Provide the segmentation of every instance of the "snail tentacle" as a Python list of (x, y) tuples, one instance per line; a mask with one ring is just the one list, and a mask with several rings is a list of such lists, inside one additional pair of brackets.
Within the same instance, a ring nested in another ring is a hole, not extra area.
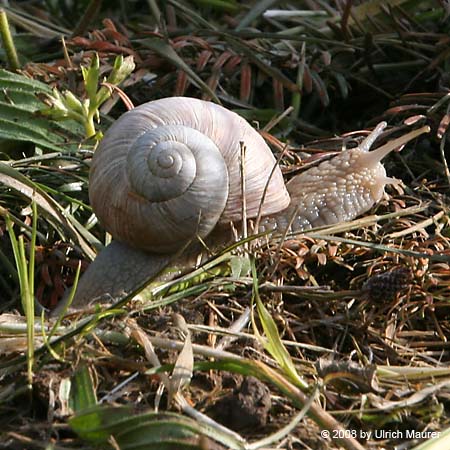
[(368, 135), (358, 147), (346, 150), (340, 154), (313, 167), (296, 176), (287, 183), (287, 188), (291, 197), (291, 203), (288, 208), (280, 213), (266, 217), (261, 221), (262, 231), (269, 230), (283, 231), (291, 224), (291, 231), (302, 231), (312, 228), (351, 220), (361, 215), (367, 211), (382, 198), (386, 184), (400, 184), (399, 180), (386, 176), (386, 170), (380, 161), (394, 150), (420, 135), (429, 132), (429, 127), (425, 126), (397, 138), (370, 152), (370, 148), (386, 127), (386, 123), (382, 122)]
[[(73, 304), (79, 307), (93, 300), (116, 300), (133, 291), (167, 266), (177, 252), (191, 242), (190, 249), (194, 248), (198, 238), (210, 237), (213, 248), (229, 240), (229, 224), (242, 221), (241, 162), (241, 141), (245, 146), (246, 218), (256, 218), (261, 211), (260, 231), (267, 230), (285, 231), (288, 226), (294, 231), (351, 220), (367, 211), (381, 199), (386, 184), (394, 184), (398, 181), (388, 177), (381, 161), (389, 152), (428, 130), (426, 126), (369, 152), (370, 148), (386, 127), (386, 123), (379, 124), (359, 145), (294, 177), (285, 186), (280, 168), (272, 172), (276, 160), (259, 133), (238, 115), (215, 104), (195, 99), (174, 97), (146, 103), (126, 113), (114, 123), (105, 135), (94, 156), (90, 176), (90, 202), (100, 221), (116, 240), (102, 251), (81, 279)], [(179, 264), (193, 264), (185, 253)], [(209, 233), (219, 230), (213, 238)]]

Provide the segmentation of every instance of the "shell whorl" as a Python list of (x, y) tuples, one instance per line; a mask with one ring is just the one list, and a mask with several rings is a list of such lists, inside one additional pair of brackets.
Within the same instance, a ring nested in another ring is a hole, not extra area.
[[(279, 169), (271, 175), (275, 160), (261, 137), (244, 120), (220, 107), (200, 100), (181, 98), (171, 98), (148, 103), (125, 114), (108, 130), (93, 159), (90, 178), (90, 199), (94, 210), (105, 227), (117, 240), (111, 243), (90, 266), (80, 281), (72, 306), (79, 307), (95, 299), (118, 299), (144, 285), (150, 278), (155, 276), (172, 260), (170, 255), (157, 255), (155, 251), (165, 252), (178, 249), (171, 241), (163, 243), (162, 238), (172, 238), (175, 232), (158, 215), (166, 201), (151, 201), (145, 197), (148, 184), (153, 189), (149, 197), (159, 199), (161, 195), (174, 203), (173, 193), (197, 190), (195, 181), (184, 181), (174, 187), (167, 186), (165, 176), (179, 173), (193, 167), (187, 155), (188, 166), (181, 168), (179, 163), (188, 153), (184, 144), (168, 146), (168, 137), (176, 132), (185, 135), (207, 134), (210, 148), (217, 148), (226, 163), (228, 177), (221, 178), (213, 169), (214, 181), (205, 196), (206, 209), (192, 207), (195, 226), (185, 236), (192, 238), (189, 234), (193, 230), (198, 234), (202, 226), (200, 222), (220, 200), (211, 201), (210, 194), (215, 191), (219, 196), (228, 190), (228, 196), (218, 222), (241, 218), (239, 142), (243, 142), (247, 148), (245, 163), (247, 190), (247, 217), (251, 218), (257, 215), (266, 184), (268, 184), (267, 194), (261, 209), (263, 218), (260, 223), (261, 230), (273, 229), (283, 231), (290, 225), (293, 232), (317, 226), (353, 219), (371, 207), (382, 195), (386, 184), (396, 182), (389, 178), (380, 162), (386, 154), (430, 129), (426, 126), (395, 139), (373, 151), (368, 150), (386, 126), (381, 123), (360, 145), (293, 178), (287, 185), (292, 197), (291, 203)], [(154, 225), (148, 222), (163, 223), (155, 233), (157, 242), (147, 242), (146, 229)], [(138, 223), (146, 203), (157, 205), (143, 226)], [(164, 176), (144, 175), (143, 182), (135, 179), (141, 170), (153, 172), (155, 164)], [(180, 268), (193, 266), (192, 255), (181, 255)], [(182, 218), (173, 222), (173, 228), (187, 228)], [(68, 291), (65, 299), (55, 313), (62, 309), (71, 296)], [(118, 235), (112, 230), (125, 226), (126, 233)], [(160, 142), (154, 137), (159, 128), (164, 139)], [(209, 159), (216, 151), (210, 150), (205, 165), (212, 167)], [(151, 253), (143, 251), (145, 241)], [(222, 191), (218, 184), (226, 180), (225, 185)], [(194, 169), (197, 177), (200, 170), (196, 164)], [(135, 155), (130, 153), (135, 147), (139, 148)], [(196, 132), (186, 131), (192, 127)]]
[(280, 170), (271, 173), (275, 163), (274, 157), (260, 135), (241, 117), (217, 105), (196, 99), (172, 97), (147, 103), (125, 114), (109, 129), (94, 155), (90, 176), (90, 198), (91, 204), (100, 221), (113, 237), (134, 247), (154, 252), (166, 253), (177, 250), (197, 236), (204, 237), (219, 223), (240, 220), (242, 215), (242, 202), (240, 172), (240, 141), (246, 146), (245, 161), (247, 218), (256, 217), (267, 183), (268, 187), (262, 210), (263, 215), (275, 213), (287, 207), (289, 199)]

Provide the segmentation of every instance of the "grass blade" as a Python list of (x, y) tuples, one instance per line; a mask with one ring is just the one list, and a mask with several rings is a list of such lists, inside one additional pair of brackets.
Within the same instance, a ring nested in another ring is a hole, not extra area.
[(33, 381), (34, 349), (34, 329), (35, 325), (34, 308), (34, 258), (36, 241), (37, 219), (36, 206), (33, 201), (33, 218), (32, 239), (30, 245), (30, 259), (27, 264), (26, 254), (23, 236), (21, 234), (17, 240), (13, 227), (12, 221), (8, 215), (6, 217), (6, 223), (14, 255), (19, 281), (21, 300), (26, 319), (27, 331), (27, 346), (26, 355), (28, 388), (31, 389)]
[(94, 381), (88, 367), (83, 364), (75, 373), (72, 380), (71, 401), (71, 406), (74, 412), (79, 412), (95, 406), (97, 404), (97, 400), (94, 385)]
[(236, 31), (240, 31), (249, 25), (255, 20), (264, 12), (268, 9), (273, 5), (279, 1), (277, 0), (262, 0), (257, 2), (244, 17), (240, 22), (236, 28)]
[(258, 283), (254, 261), (252, 261), (253, 289), (253, 297), (252, 301), (255, 301), (258, 315), (266, 338), (261, 337), (252, 313), (252, 321), (255, 334), (259, 339), (261, 343), (264, 347), (278, 363), (285, 374), (298, 386), (303, 390), (308, 390), (308, 385), (300, 376), (297, 371), (290, 355), (280, 338), (276, 324), (266, 307), (264, 305), (259, 295)]

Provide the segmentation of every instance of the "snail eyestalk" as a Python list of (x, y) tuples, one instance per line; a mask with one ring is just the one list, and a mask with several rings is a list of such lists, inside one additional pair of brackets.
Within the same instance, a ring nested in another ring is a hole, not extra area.
[[(430, 126), (424, 126), (418, 129), (413, 130), (408, 133), (390, 141), (378, 148), (367, 152), (367, 154), (362, 156), (362, 160), (365, 166), (374, 166), (382, 160), (386, 156), (391, 152), (396, 149), (402, 146), (421, 135), (430, 132)], [(363, 143), (364, 149), (368, 150), (373, 143), (374, 139), (370, 142), (367, 138)], [(377, 126), (373, 133), (377, 130)], [(374, 138), (378, 137), (378, 133)], [(373, 136), (371, 134), (369, 137)]]
[(179, 263), (187, 256), (196, 258), (201, 251), (195, 244), (203, 240), (212, 251), (232, 241), (232, 223), (238, 224), (250, 219), (262, 218), (258, 232), (273, 231), (284, 233), (352, 220), (369, 210), (383, 197), (385, 185), (399, 183), (388, 176), (380, 161), (389, 152), (428, 131), (430, 127), (422, 127), (369, 152), (371, 147), (387, 125), (381, 122), (358, 147), (343, 151), (338, 155), (295, 176), (285, 185), (281, 171), (271, 151), (260, 134), (241, 117), (214, 103), (186, 97), (172, 97), (149, 102), (127, 112), (112, 125), (100, 142), (92, 161), (89, 182), (90, 203), (100, 222), (115, 240), (103, 250), (81, 278), (72, 306), (78, 308), (96, 298), (115, 300), (135, 291), (137, 286), (158, 275), (174, 257)]
[(374, 129), (362, 142), (359, 146), (360, 149), (364, 151), (369, 151), (371, 147), (378, 138), (382, 133), (386, 127), (387, 123), (383, 121), (378, 124)]

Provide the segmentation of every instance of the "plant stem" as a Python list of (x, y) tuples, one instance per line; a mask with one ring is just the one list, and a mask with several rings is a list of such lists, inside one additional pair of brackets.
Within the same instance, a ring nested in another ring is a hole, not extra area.
[(8, 20), (6, 13), (4, 9), (0, 9), (0, 33), (3, 44), (10, 69), (16, 71), (20, 69), (20, 65), (16, 50), (12, 36), (10, 30)]
[(93, 137), (96, 133), (96, 131), (94, 121), (94, 114), (90, 114), (85, 118), (84, 123), (86, 135), (87, 138)]

